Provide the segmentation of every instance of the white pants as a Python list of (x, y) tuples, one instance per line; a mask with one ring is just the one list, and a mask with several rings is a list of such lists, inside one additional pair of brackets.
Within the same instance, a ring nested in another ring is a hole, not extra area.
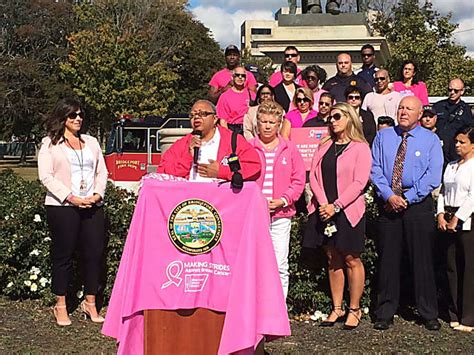
[(288, 292), (289, 282), (289, 264), (288, 260), (289, 252), (289, 246), (291, 226), (291, 218), (282, 217), (272, 219), (270, 226), (270, 232), (276, 257), (278, 269), (283, 289), (284, 296), (286, 300)]

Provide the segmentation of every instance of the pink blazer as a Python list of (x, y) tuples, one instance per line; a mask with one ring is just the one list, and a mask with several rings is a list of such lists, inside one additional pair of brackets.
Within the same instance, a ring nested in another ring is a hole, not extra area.
[[(365, 143), (352, 141), (338, 159), (336, 175), (337, 179), (338, 198), (335, 202), (342, 208), (347, 218), (353, 227), (360, 221), (365, 212), (365, 208), (364, 189), (369, 179), (372, 161), (370, 147)], [(308, 205), (308, 212), (311, 213), (315, 212), (317, 206), (328, 202), (326, 195), (324, 191), (321, 164), (324, 156), (332, 144), (332, 140), (331, 140), (318, 147), (313, 158), (310, 176), (310, 186), (315, 195)]]
[[(45, 200), (45, 205), (62, 206), (70, 206), (66, 199), (71, 193), (71, 173), (67, 150), (64, 141), (52, 146), (50, 137), (44, 137), (42, 142), (38, 157), (38, 168), (39, 178), (43, 185), (47, 188), (47, 192)], [(95, 163), (95, 171), (94, 192), (103, 197), (105, 192), (108, 174), (100, 145), (94, 137), (82, 133), (81, 137), (84, 141), (86, 146), (90, 149), (96, 158)]]

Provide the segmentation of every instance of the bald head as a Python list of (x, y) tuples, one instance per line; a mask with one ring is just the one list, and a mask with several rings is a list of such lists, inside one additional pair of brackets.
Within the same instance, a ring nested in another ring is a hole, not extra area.
[(390, 81), (390, 77), (388, 71), (385, 69), (381, 69), (374, 73), (375, 86), (376, 92), (382, 94), (387, 94), (391, 92), (388, 88), (388, 86)]
[(397, 116), (398, 123), (401, 129), (405, 131), (409, 131), (415, 128), (422, 116), (423, 110), (423, 106), (421, 100), (414, 96), (405, 97), (400, 101), (398, 109)]
[(342, 76), (350, 76), (352, 73), (352, 61), (351, 56), (347, 53), (340, 53), (337, 57), (337, 61), (336, 65), (338, 74)]
[(458, 103), (461, 99), (461, 97), (464, 93), (464, 83), (460, 78), (456, 78), (452, 80), (451, 80), (448, 87), (448, 100), (453, 103)]

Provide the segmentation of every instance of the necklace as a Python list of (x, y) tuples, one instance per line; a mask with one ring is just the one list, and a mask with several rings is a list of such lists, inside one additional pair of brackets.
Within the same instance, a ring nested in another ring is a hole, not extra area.
[(80, 137), (79, 139), (80, 157), (77, 152), (72, 146), (69, 141), (65, 136), (64, 138), (65, 140), (67, 145), (72, 149), (76, 156), (78, 161), (81, 172), (81, 178), (79, 186), (79, 195), (82, 196), (86, 196), (87, 192), (87, 185), (84, 179), (83, 174), (84, 161), (83, 156), (83, 152)]
[(342, 153), (345, 149), (349, 143), (341, 144), (339, 149), (338, 148), (338, 144), (334, 143), (334, 149), (336, 158), (337, 157), (342, 154)]

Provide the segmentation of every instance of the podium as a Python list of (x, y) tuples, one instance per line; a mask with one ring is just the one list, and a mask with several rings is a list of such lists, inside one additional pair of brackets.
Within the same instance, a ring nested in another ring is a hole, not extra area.
[(254, 353), (263, 350), (262, 341), (290, 335), (289, 321), (273, 248), (269, 232), (269, 217), (267, 203), (255, 182), (246, 182), (243, 189), (238, 192), (231, 190), (229, 183), (204, 183), (177, 181), (159, 181), (146, 178), (141, 189), (130, 227), (116, 279), (102, 332), (117, 339), (119, 354), (205, 354)]

